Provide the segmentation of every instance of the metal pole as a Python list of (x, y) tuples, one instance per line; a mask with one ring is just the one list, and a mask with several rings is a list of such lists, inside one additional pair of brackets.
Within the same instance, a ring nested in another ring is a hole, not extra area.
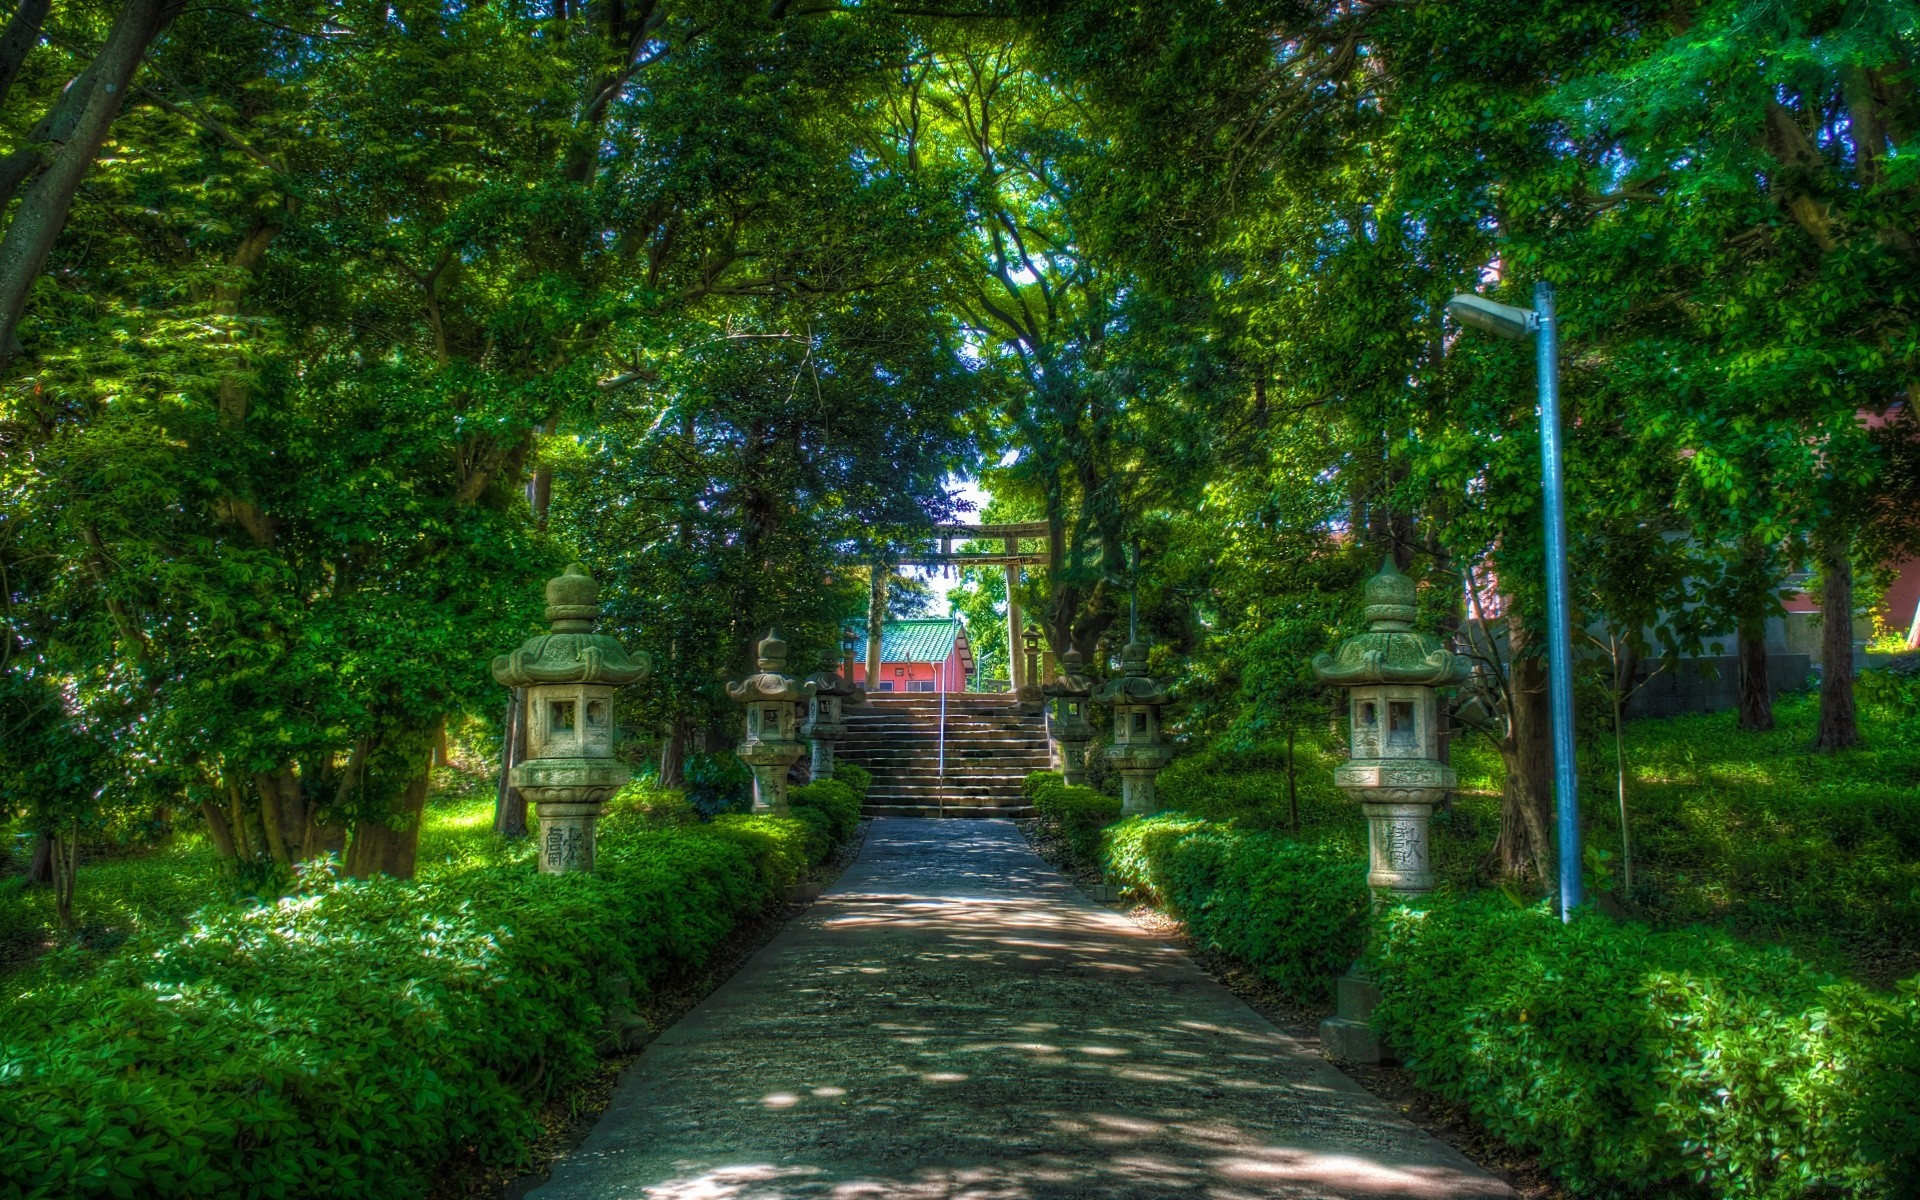
[(1564, 923), (1582, 902), (1581, 874), (1582, 856), (1574, 746), (1571, 633), (1559, 391), (1557, 320), (1554, 287), (1543, 279), (1536, 284), (1534, 308), (1539, 317), (1536, 338), (1542, 469), (1545, 521), (1549, 674), (1561, 915)]

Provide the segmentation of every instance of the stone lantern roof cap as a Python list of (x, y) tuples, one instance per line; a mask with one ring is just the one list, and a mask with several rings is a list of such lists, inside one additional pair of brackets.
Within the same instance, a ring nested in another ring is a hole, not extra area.
[(645, 654), (631, 656), (615, 638), (593, 631), (599, 613), (598, 586), (582, 564), (575, 563), (545, 585), (546, 613), (552, 632), (535, 636), (511, 653), (496, 657), (492, 663), (493, 677), (509, 688), (560, 683), (583, 683), (625, 687), (647, 676), (652, 664)]
[(1062, 656), (1060, 662), (1061, 671), (1055, 681), (1043, 687), (1043, 694), (1050, 697), (1089, 697), (1094, 689), (1094, 680), (1083, 673), (1083, 658), (1078, 650), (1069, 648)]
[(1313, 661), (1316, 678), (1323, 683), (1349, 687), (1372, 684), (1416, 684), (1447, 687), (1464, 682), (1471, 672), (1471, 660), (1447, 650), (1435, 636), (1412, 628), (1416, 615), (1414, 582), (1396, 569), (1390, 557), (1365, 586), (1361, 617), (1369, 622), (1369, 631), (1344, 640), (1334, 654), (1319, 654)]
[(861, 689), (853, 682), (834, 671), (823, 671), (810, 676), (807, 682), (813, 685), (815, 695), (834, 697), (849, 697), (859, 694)]
[(787, 657), (787, 644), (773, 630), (757, 646), (757, 672), (736, 683), (727, 684), (728, 695), (737, 702), (770, 701), (802, 702), (815, 695), (818, 686), (812, 681), (803, 682), (784, 673)]
[(1147, 645), (1138, 641), (1131, 641), (1121, 650), (1122, 674), (1102, 685), (1094, 695), (1094, 700), (1108, 704), (1139, 704), (1152, 705), (1164, 703), (1168, 697), (1168, 690), (1147, 674)]

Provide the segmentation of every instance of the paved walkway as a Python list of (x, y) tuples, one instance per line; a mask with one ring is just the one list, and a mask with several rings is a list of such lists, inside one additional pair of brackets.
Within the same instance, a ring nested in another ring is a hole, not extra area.
[(1267, 1022), (1178, 953), (1119, 914), (1091, 904), (1033, 853), (1009, 821), (880, 819), (841, 881), (701, 1006), (655, 1041), (621, 1081), (609, 1109), (581, 1148), (559, 1163), (532, 1200), (773, 1200), (777, 1198), (1003, 1200), (1054, 1198), (1506, 1197), (1507, 1188), (1407, 1122)]

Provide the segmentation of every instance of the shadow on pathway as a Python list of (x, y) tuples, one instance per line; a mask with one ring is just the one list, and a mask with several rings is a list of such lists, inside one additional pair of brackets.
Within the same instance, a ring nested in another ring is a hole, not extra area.
[(1009, 821), (881, 819), (871, 828), (864, 851), (833, 888), (697, 1009), (657, 1039), (621, 1081), (610, 1107), (583, 1145), (559, 1163), (532, 1200), (768, 1200), (791, 1197), (1035, 1200), (1062, 1197), (1353, 1198), (1509, 1196), (1508, 1189), (1285, 1036), (1178, 953), (1118, 914), (1093, 905), (1033, 853)]

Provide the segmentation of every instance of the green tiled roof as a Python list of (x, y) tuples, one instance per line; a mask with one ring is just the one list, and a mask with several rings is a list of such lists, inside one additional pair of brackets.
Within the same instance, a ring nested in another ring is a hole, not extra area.
[[(881, 660), (890, 663), (942, 663), (953, 650), (956, 639), (964, 637), (964, 626), (957, 620), (950, 618), (924, 618), (885, 622), (882, 634)], [(861, 622), (856, 631), (862, 646), (856, 653), (857, 657), (864, 657), (865, 625)], [(972, 656), (970, 650), (962, 656), (970, 662)]]

